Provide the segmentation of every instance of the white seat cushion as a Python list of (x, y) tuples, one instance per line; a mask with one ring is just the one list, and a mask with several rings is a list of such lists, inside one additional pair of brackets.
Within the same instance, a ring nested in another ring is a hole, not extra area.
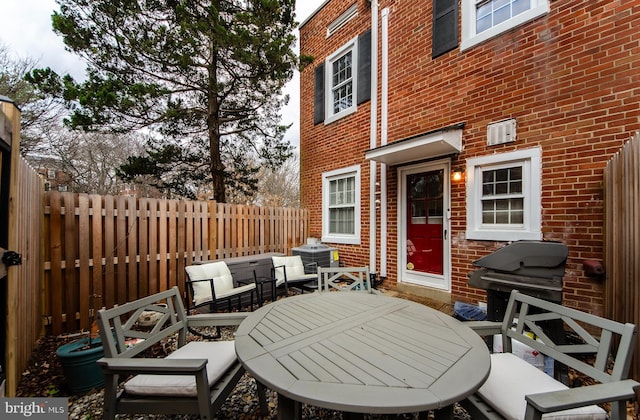
[(294, 256), (272, 257), (272, 262), (275, 269), (275, 274), (277, 281), (275, 286), (279, 286), (284, 283), (285, 275), (285, 269), (286, 271), (286, 277), (288, 282), (299, 282), (302, 280), (313, 280), (317, 278), (317, 274), (305, 274), (304, 265), (300, 256), (296, 255)]
[(187, 272), (192, 283), (194, 295), (194, 304), (198, 305), (212, 300), (211, 284), (207, 281), (195, 281), (198, 280), (204, 280), (213, 279), (216, 296), (216, 298), (221, 298), (226, 297), (225, 294), (234, 288), (232, 275), (225, 262), (220, 261), (210, 263), (185, 267), (186, 272)]
[(296, 256), (272, 257), (272, 261), (275, 268), (275, 275), (278, 280), (284, 280), (284, 271), (286, 270), (287, 278), (292, 278), (301, 276), (305, 275), (303, 262), (300, 256)]
[[(208, 359), (206, 369), (210, 388), (236, 361), (234, 341), (218, 341), (214, 342), (192, 342), (188, 343), (168, 356), (167, 359)], [(156, 375), (142, 374), (135, 376), (123, 385), (127, 393), (139, 395), (168, 396), (185, 396), (196, 397), (197, 393), (195, 377), (190, 375)]]
[[(565, 385), (557, 381), (540, 370), (511, 353), (491, 354), (491, 371), (488, 379), (478, 391), (479, 395), (497, 411), (509, 420), (519, 420), (524, 419), (526, 408), (525, 395), (567, 389)], [(596, 405), (544, 414), (542, 418), (549, 420), (605, 420), (607, 416), (605, 411)]]

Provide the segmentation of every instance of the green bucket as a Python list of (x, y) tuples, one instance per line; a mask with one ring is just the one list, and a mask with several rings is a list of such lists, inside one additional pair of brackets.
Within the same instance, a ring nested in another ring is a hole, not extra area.
[(83, 348), (89, 345), (89, 337), (87, 337), (61, 346), (57, 349), (56, 354), (63, 368), (64, 374), (71, 393), (75, 395), (84, 394), (93, 389), (101, 389), (104, 385), (104, 376), (101, 369), (96, 362), (99, 359), (104, 356), (104, 353), (100, 338), (95, 338), (91, 339), (92, 346), (89, 348)]

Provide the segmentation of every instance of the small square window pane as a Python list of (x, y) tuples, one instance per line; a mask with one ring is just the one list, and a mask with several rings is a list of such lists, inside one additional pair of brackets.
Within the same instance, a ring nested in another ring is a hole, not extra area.
[(485, 224), (495, 224), (494, 215), (494, 213), (492, 212), (483, 212), (482, 215), (482, 223)]
[(523, 224), (524, 222), (523, 213), (524, 215), (523, 211), (515, 211), (511, 213), (511, 223), (514, 224)]
[(531, 0), (514, 0), (512, 6), (512, 16), (516, 16), (530, 9), (531, 8), (530, 1)]
[(507, 6), (496, 10), (494, 14), (494, 18), (493, 22), (494, 26), (505, 21), (506, 21), (511, 18), (511, 15), (510, 8)]
[(490, 16), (492, 9), (492, 3), (491, 1), (487, 1), (477, 6), (476, 16), (479, 18), (485, 17), (486, 16)]
[(496, 181), (504, 181), (508, 180), (509, 174), (509, 169), (502, 169), (495, 171), (496, 173)]
[(488, 16), (477, 20), (476, 31), (478, 34), (487, 30), (491, 28), (492, 24), (492, 21), (491, 16)]
[(496, 211), (495, 221), (496, 219), (495, 223), (500, 224), (509, 224), (509, 212), (505, 211), (498, 211), (497, 213)]
[(507, 194), (508, 192), (508, 183), (504, 182), (500, 182), (502, 183), (497, 183), (495, 187), (495, 193), (498, 194)]
[(514, 194), (518, 193), (522, 193), (522, 182), (520, 181), (514, 181), (516, 182), (511, 182), (509, 185), (509, 189), (510, 193)]
[(508, 210), (509, 208), (509, 200), (496, 200), (495, 203), (495, 208), (498, 210)]

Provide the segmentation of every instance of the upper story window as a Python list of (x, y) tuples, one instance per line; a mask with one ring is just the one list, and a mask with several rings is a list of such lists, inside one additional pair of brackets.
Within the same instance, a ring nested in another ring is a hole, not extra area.
[(357, 65), (357, 44), (355, 38), (340, 50), (327, 58), (326, 66), (328, 68), (326, 84), (327, 88), (326, 97), (328, 97), (325, 122), (330, 122), (356, 111), (356, 107), (354, 96), (357, 86), (357, 72), (353, 70)]
[(461, 46), (462, 50), (466, 49), (534, 19), (549, 12), (549, 5), (548, 0), (462, 0), (463, 39)]
[(329, 172), (323, 174), (322, 200), (323, 204), (322, 209), (322, 242), (328, 242), (354, 244), (360, 244), (360, 166), (354, 166)]
[(541, 152), (539, 148), (535, 148), (469, 159), (467, 163), (467, 239), (509, 241), (513, 240), (532, 239), (537, 240), (541, 239)]
[(351, 40), (325, 59), (326, 60), (316, 67), (314, 77), (314, 124), (324, 123), (328, 124), (340, 119), (357, 111), (357, 106), (366, 101), (370, 100), (371, 94), (371, 32), (368, 31)]

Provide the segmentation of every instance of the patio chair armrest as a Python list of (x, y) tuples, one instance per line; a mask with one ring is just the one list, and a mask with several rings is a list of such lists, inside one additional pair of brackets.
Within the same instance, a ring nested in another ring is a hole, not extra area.
[(95, 362), (105, 370), (114, 373), (141, 374), (154, 374), (175, 375), (196, 374), (204, 369), (207, 363), (207, 359), (161, 359), (109, 358), (102, 358)]
[(275, 278), (277, 277), (276, 274), (277, 269), (282, 269), (282, 270), (284, 277), (286, 283), (287, 275), (286, 265), (282, 264), (283, 265), (273, 266), (271, 270), (272, 272), (272, 277)]
[(187, 316), (187, 323), (189, 327), (227, 326), (239, 325), (249, 314), (249, 312), (231, 312), (229, 313), (208, 313), (191, 315)]
[(501, 333), (502, 321), (465, 321), (464, 325), (469, 327), (479, 335), (482, 336), (488, 336)]
[(635, 397), (633, 387), (640, 384), (632, 379), (617, 381), (580, 387), (557, 391), (526, 395), (525, 398), (527, 402), (527, 413), (532, 412), (545, 413), (570, 409), (595, 404), (618, 401), (629, 400)]
[(318, 263), (316, 262), (305, 263), (305, 273), (307, 272), (306, 267), (310, 268), (312, 272), (308, 274), (312, 274), (317, 272)]
[(210, 282), (214, 279), (210, 278), (207, 278), (209, 279), (201, 279), (192, 280), (190, 279), (186, 281), (189, 283), (193, 283), (206, 282)]

